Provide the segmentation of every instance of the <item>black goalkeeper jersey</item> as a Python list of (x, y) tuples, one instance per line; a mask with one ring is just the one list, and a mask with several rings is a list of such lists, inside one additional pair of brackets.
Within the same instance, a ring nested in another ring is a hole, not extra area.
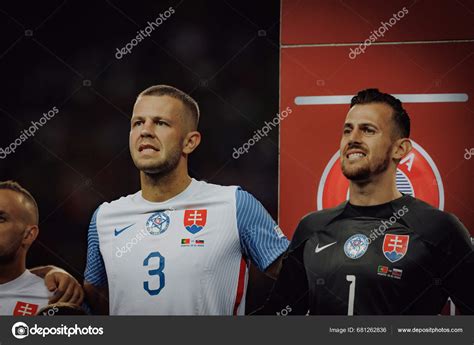
[(291, 244), (284, 257), (281, 272), (264, 307), (258, 314), (326, 314), (355, 315), (386, 314), (439, 314), (449, 296), (463, 314), (474, 314), (474, 259), (473, 248), (469, 233), (455, 216), (441, 211), (417, 199), (405, 195), (387, 204), (366, 207), (356, 206), (346, 203), (332, 209), (311, 213), (302, 219), (297, 228)]

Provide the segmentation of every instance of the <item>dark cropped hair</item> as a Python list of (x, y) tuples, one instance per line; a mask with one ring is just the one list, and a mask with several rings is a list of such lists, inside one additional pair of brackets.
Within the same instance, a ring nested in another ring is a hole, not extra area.
[(199, 106), (195, 100), (190, 96), (184, 92), (174, 87), (167, 85), (156, 85), (148, 88), (141, 92), (137, 97), (146, 96), (169, 96), (176, 99), (180, 100), (189, 112), (191, 114), (194, 128), (197, 128), (199, 120), (200, 114)]
[(400, 100), (389, 94), (380, 92), (377, 88), (371, 88), (370, 89), (360, 90), (351, 100), (351, 108), (355, 105), (359, 104), (380, 103), (384, 103), (390, 106), (393, 110), (393, 120), (396, 126), (397, 131), (400, 138), (409, 138), (410, 134), (410, 119), (408, 114), (405, 109), (404, 109)]
[(39, 216), (38, 206), (35, 199), (34, 198), (29, 191), (28, 191), (24, 188), (18, 183), (14, 181), (8, 180), (10, 181), (0, 181), (0, 190), (10, 190), (20, 194), (28, 200), (34, 207), (35, 217), (35, 221), (38, 222)]
[(55, 302), (57, 303), (47, 305), (39, 310), (36, 315), (41, 316), (50, 316), (79, 315), (87, 315), (87, 312), (81, 307), (77, 305), (67, 302)]

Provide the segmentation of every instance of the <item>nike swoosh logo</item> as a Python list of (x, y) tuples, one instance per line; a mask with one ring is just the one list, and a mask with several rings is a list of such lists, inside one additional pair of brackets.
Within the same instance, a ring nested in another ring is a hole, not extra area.
[(122, 232), (126, 230), (132, 226), (136, 224), (132, 224), (127, 226), (126, 227), (119, 230), (115, 229), (114, 233), (115, 235), (116, 236), (117, 236), (122, 233)]
[(318, 253), (327, 248), (331, 246), (336, 243), (338, 242), (336, 241), (321, 247), (319, 247), (319, 242), (317, 245), (315, 249), (315, 253)]

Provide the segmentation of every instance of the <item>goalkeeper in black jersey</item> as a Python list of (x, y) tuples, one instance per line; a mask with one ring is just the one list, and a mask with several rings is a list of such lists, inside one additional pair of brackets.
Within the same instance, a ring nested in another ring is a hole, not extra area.
[(334, 208), (312, 213), (303, 218), (296, 229), (291, 245), (284, 257), (282, 269), (269, 298), (258, 314), (334, 314), (355, 315), (384, 314), (439, 314), (449, 296), (463, 314), (474, 314), (474, 254), (469, 232), (455, 216), (441, 211), (413, 197), (401, 194), (396, 187), (396, 172), (398, 163), (412, 149), (409, 138), (410, 120), (400, 101), (391, 95), (382, 93), (375, 89), (368, 89), (360, 92), (352, 99), (350, 110), (345, 120), (340, 148), (343, 175), (350, 180), (349, 201)]

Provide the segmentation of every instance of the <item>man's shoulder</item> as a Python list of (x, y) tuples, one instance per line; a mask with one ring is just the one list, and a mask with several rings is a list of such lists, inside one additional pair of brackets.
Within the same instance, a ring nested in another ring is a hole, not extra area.
[(32, 273), (27, 269), (24, 274), (21, 276), (19, 280), (15, 282), (15, 286), (14, 287), (18, 294), (22, 295), (35, 297), (42, 298), (49, 298), (52, 294), (47, 288), (45, 284), (44, 279)]
[(434, 246), (437, 246), (443, 243), (447, 243), (453, 240), (460, 239), (464, 240), (470, 236), (467, 230), (458, 218), (453, 214), (439, 209), (419, 199), (412, 197), (407, 197), (406, 200), (403, 200), (406, 210), (405, 214), (402, 218), (412, 230)]
[(322, 229), (334, 219), (342, 213), (347, 203), (345, 202), (335, 207), (317, 211), (314, 211), (307, 214), (301, 219), (294, 234), (291, 247), (297, 247), (308, 239), (313, 235)]
[(114, 200), (104, 202), (98, 206), (95, 212), (96, 218), (99, 214), (102, 218), (104, 214), (115, 213), (120, 213), (126, 210), (130, 210), (133, 206), (133, 205), (138, 203), (141, 195), (141, 190), (138, 192), (124, 196)]
[(323, 223), (329, 222), (338, 215), (340, 214), (343, 207), (346, 203), (345, 203), (335, 207), (317, 211), (314, 211), (307, 214), (299, 221), (302, 226), (308, 226), (317, 225)]
[(446, 212), (427, 203), (422, 200), (412, 197), (407, 198), (406, 209), (408, 210), (408, 214), (410, 214), (410, 219), (415, 220), (426, 227), (430, 228), (430, 230), (437, 229), (445, 229), (450, 228), (454, 226), (458, 226), (461, 224), (458, 218), (453, 214)]
[(225, 192), (235, 193), (235, 191), (241, 189), (239, 186), (235, 185), (221, 185), (212, 183), (202, 180), (198, 181), (197, 181), (201, 190), (203, 190), (213, 192), (218, 192), (227, 193)]
[(211, 204), (224, 202), (224, 203), (236, 201), (235, 200), (237, 196), (237, 191), (241, 190), (240, 186), (234, 185), (223, 185), (211, 183), (203, 180), (197, 180), (196, 187), (192, 196), (195, 201), (201, 202), (204, 204), (212, 203)]
[(105, 202), (100, 205), (99, 208), (106, 207), (104, 208), (111, 207), (117, 207), (130, 205), (130, 203), (136, 202), (139, 198), (141, 194), (141, 190), (132, 194), (126, 195), (111, 201)]

